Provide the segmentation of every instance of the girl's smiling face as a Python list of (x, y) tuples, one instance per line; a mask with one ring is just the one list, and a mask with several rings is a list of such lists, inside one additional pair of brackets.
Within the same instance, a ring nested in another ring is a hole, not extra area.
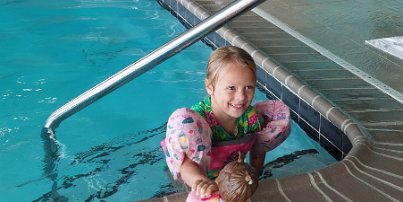
[(233, 120), (241, 116), (250, 105), (254, 97), (255, 91), (256, 81), (256, 77), (253, 71), (249, 68), (242, 64), (234, 62), (235, 63), (230, 63), (223, 66), (215, 83), (209, 82), (206, 78), (206, 89), (211, 98), (211, 106), (212, 110), (216, 117), (217, 117), (223, 121), (226, 120)]

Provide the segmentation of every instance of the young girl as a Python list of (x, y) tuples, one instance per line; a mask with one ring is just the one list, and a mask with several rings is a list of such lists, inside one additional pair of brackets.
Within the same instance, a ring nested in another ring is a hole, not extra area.
[(288, 137), (290, 127), (289, 110), (281, 101), (266, 101), (250, 106), (255, 94), (256, 82), (256, 68), (252, 57), (241, 48), (230, 46), (216, 49), (212, 54), (208, 62), (205, 83), (205, 87), (209, 97), (195, 105), (190, 109), (184, 108), (177, 109), (168, 119), (166, 137), (161, 143), (164, 150), (168, 167), (174, 179), (182, 179), (199, 198), (207, 197), (219, 190), (214, 180), (225, 164), (237, 159), (238, 150), (244, 155), (250, 150), (250, 163), (259, 174), (263, 166), (266, 152), (274, 148)]

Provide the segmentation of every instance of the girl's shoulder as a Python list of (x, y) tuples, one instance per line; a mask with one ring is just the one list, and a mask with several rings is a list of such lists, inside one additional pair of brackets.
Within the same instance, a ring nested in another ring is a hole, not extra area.
[(250, 117), (254, 115), (254, 114), (258, 114), (258, 112), (256, 108), (254, 106), (250, 105), (245, 111), (244, 115), (247, 115), (245, 116)]
[(242, 119), (247, 120), (254, 119), (258, 118), (259, 120), (259, 116), (261, 119), (261, 114), (257, 112), (259, 111), (253, 106), (249, 106), (245, 111), (243, 115), (242, 116), (241, 115)]
[(263, 120), (262, 116), (257, 110), (254, 106), (249, 106), (245, 111), (245, 113), (240, 117), (239, 121), (239, 125), (241, 125), (244, 132), (246, 135), (246, 133), (255, 132), (261, 129), (261, 126), (263, 122)]
[(195, 111), (203, 117), (206, 118), (206, 111), (207, 113), (211, 111), (211, 105), (209, 100), (207, 97), (207, 99), (200, 101), (194, 105), (190, 107), (192, 108), (191, 109)]

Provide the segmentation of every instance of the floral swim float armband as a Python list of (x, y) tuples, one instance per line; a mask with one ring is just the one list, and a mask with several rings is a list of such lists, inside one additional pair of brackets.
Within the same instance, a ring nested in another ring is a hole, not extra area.
[(272, 150), (282, 143), (289, 136), (291, 128), (291, 124), (290, 113), (289, 107), (285, 105), (282, 101), (278, 100), (267, 100), (269, 101), (260, 102), (256, 103), (255, 106), (258, 112), (262, 114), (264, 122), (264, 126), (262, 130), (256, 133), (256, 142), (255, 147), (260, 150), (264, 150), (266, 152)]

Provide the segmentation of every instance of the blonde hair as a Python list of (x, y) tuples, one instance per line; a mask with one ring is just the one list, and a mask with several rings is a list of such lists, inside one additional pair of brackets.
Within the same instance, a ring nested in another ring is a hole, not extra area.
[(255, 76), (256, 70), (256, 65), (253, 59), (250, 54), (243, 49), (238, 47), (232, 46), (225, 46), (217, 49), (212, 53), (208, 61), (206, 74), (206, 78), (210, 84), (214, 86), (218, 79), (220, 73), (225, 65), (232, 63), (236, 63), (241, 64), (245, 67), (250, 69)]

